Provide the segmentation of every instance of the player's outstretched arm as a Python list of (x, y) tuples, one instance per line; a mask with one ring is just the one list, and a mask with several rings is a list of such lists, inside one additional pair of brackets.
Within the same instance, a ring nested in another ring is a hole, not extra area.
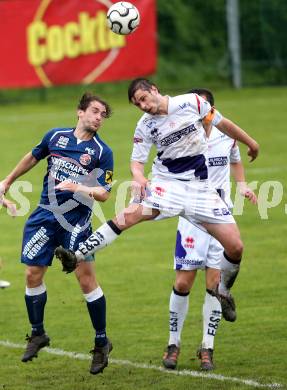
[(0, 196), (2, 193), (2, 195), (6, 193), (9, 189), (11, 185), (16, 179), (24, 174), (34, 167), (38, 162), (38, 160), (33, 156), (31, 152), (30, 152), (24, 156), (16, 166), (0, 184)]
[(240, 161), (233, 163), (230, 164), (232, 176), (233, 176), (236, 183), (239, 187), (240, 194), (245, 197), (253, 204), (257, 204), (257, 197), (256, 195), (247, 185), (245, 177), (245, 173), (243, 163)]
[(250, 157), (250, 162), (254, 160), (255, 160), (258, 155), (259, 151), (259, 144), (242, 129), (238, 126), (228, 119), (223, 117), (219, 123), (216, 126), (218, 129), (232, 138), (239, 141), (243, 143), (248, 147), (248, 151), (247, 153)]
[(80, 184), (71, 183), (71, 182), (67, 180), (60, 183), (55, 187), (57, 189), (63, 191), (79, 192), (97, 201), (103, 202), (107, 200), (109, 198), (110, 194), (104, 187), (100, 186), (90, 187)]

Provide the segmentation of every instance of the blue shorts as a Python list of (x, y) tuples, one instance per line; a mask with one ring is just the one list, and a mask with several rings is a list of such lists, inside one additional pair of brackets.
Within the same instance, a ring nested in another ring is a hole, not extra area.
[(92, 228), (90, 222), (90, 216), (85, 213), (73, 211), (57, 218), (55, 216), (52, 212), (41, 207), (37, 207), (35, 211), (30, 216), (25, 224), (23, 236), (21, 262), (31, 266), (35, 265), (40, 266), (51, 266), (54, 255), (54, 251), (57, 246), (61, 245), (65, 248), (75, 251), (78, 247), (80, 243), (86, 240), (92, 232)]

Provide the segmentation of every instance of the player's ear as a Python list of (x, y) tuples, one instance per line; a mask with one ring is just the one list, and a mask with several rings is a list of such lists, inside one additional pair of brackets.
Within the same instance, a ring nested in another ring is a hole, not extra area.
[(154, 92), (159, 93), (159, 92), (158, 88), (154, 85), (152, 85), (151, 88), (151, 92)]

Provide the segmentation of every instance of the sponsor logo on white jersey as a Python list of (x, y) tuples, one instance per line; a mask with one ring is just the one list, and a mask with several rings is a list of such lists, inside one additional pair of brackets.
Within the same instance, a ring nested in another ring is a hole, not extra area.
[(209, 157), (208, 159), (209, 167), (216, 166), (226, 166), (228, 163), (228, 157), (226, 156), (219, 156), (217, 157)]
[(197, 130), (197, 129), (194, 124), (192, 124), (187, 127), (170, 134), (161, 140), (160, 143), (161, 146), (167, 146), (181, 139), (182, 137), (187, 135)]
[(158, 128), (153, 128), (155, 129), (151, 130), (151, 135), (153, 142), (156, 142), (161, 134), (161, 133), (158, 132)]

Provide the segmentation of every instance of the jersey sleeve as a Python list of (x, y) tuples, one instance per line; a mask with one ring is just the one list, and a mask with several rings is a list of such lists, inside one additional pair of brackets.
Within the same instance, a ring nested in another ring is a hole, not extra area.
[(220, 122), (223, 117), (222, 116), (216, 109), (212, 108), (204, 118), (203, 121), (206, 125), (210, 125), (215, 126)]
[(133, 148), (131, 157), (131, 161), (135, 161), (143, 163), (147, 163), (149, 155), (152, 144), (152, 140), (147, 135), (143, 128), (138, 124), (138, 125), (135, 131), (133, 142)]
[(209, 102), (200, 96), (196, 94), (193, 94), (195, 98), (196, 110), (198, 114), (202, 120), (206, 125), (213, 124), (211, 125), (215, 126), (221, 121), (222, 117), (221, 113), (211, 106)]
[(213, 107), (211, 107), (210, 103), (206, 100), (197, 94), (193, 93), (195, 94), (190, 94), (195, 97), (195, 101), (192, 103), (196, 105), (196, 110), (198, 114), (203, 121), (204, 123), (209, 124), (211, 123), (214, 127), (215, 126), (221, 121), (222, 117), (222, 116), (219, 111), (218, 111)]
[(207, 101), (203, 98), (197, 94), (194, 93), (190, 95), (194, 97), (193, 98), (191, 101), (191, 102), (194, 106), (195, 112), (197, 112), (197, 113), (201, 119), (204, 119), (208, 114), (211, 110), (211, 107), (208, 101)]
[(230, 163), (236, 163), (241, 161), (240, 149), (239, 148), (235, 139), (232, 147), (230, 151)]
[(99, 185), (100, 185), (110, 192), (112, 187), (113, 173), (114, 166), (112, 149), (106, 148), (103, 152), (101, 157), (99, 166), (100, 172), (97, 179)]
[(49, 142), (53, 134), (54, 130), (52, 130), (47, 133), (44, 136), (41, 142), (35, 146), (32, 150), (32, 155), (38, 160), (44, 159), (45, 158), (50, 154), (49, 149)]
[(217, 110), (215, 108), (213, 112), (212, 125), (215, 126), (221, 121), (223, 117), (222, 114)]

